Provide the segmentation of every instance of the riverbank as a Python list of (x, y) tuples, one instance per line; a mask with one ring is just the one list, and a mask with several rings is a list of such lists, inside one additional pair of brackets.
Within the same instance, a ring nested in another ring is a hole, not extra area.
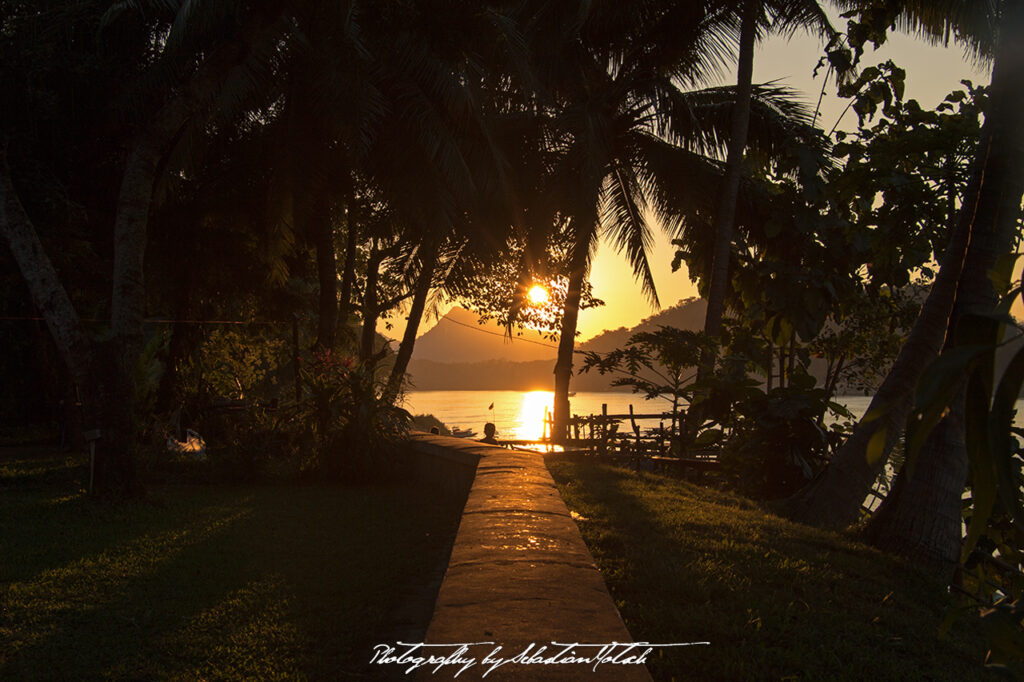
[(710, 641), (710, 646), (692, 648), (685, 657), (662, 656), (648, 663), (653, 679), (750, 680), (778, 679), (883, 680), (931, 679), (952, 680), (992, 679), (982, 666), (987, 648), (976, 619), (963, 618), (943, 640), (937, 634), (948, 607), (941, 586), (929, 584), (909, 566), (846, 537), (793, 524), (769, 514), (742, 498), (667, 478), (589, 462), (550, 461), (549, 468), (590, 549), (632, 636), (638, 641), (665, 642)]

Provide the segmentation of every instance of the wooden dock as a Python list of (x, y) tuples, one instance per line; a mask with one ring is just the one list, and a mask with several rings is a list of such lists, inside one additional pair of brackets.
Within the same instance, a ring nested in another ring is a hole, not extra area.
[[(683, 456), (671, 452), (680, 415), (669, 413), (636, 413), (631, 404), (627, 414), (609, 414), (605, 403), (601, 415), (573, 415), (568, 422), (569, 437), (559, 442), (549, 437), (553, 430), (553, 417), (545, 411), (543, 435), (540, 439), (516, 439), (500, 440), (500, 444), (511, 449), (538, 452), (548, 456), (567, 457), (592, 457), (627, 465), (635, 469), (652, 471), (689, 478), (700, 478), (718, 471), (720, 464), (716, 457), (706, 451), (693, 452)], [(638, 422), (658, 420), (658, 427), (644, 427)]]

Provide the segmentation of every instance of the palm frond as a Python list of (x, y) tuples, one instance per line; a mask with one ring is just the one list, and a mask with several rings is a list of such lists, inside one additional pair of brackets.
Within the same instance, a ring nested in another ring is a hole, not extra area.
[[(731, 114), (736, 98), (736, 86), (721, 86), (690, 92), (665, 90), (662, 94), (666, 112), (663, 125), (658, 132), (675, 144), (699, 153), (723, 155), (730, 135)], [(813, 116), (810, 108), (796, 97), (795, 90), (772, 83), (753, 85), (748, 142), (753, 149), (770, 156), (781, 152), (795, 144), (803, 144), (824, 152), (824, 139), (812, 127)]]
[(600, 219), (604, 235), (608, 237), (619, 252), (624, 252), (633, 270), (634, 276), (639, 280), (642, 292), (655, 307), (661, 307), (650, 266), (648, 255), (653, 245), (653, 238), (645, 217), (646, 203), (640, 184), (631, 166), (624, 164), (617, 164), (610, 173), (603, 192)]
[(832, 26), (831, 21), (818, 0), (771, 0), (766, 8), (772, 19), (772, 30), (784, 36), (792, 36), (797, 30), (806, 30), (816, 34), (825, 41), (831, 41), (839, 32)]
[[(987, 62), (993, 57), (997, 42), (999, 22), (1003, 3), (999, 0), (905, 0), (894, 7), (892, 19), (897, 29), (927, 40), (930, 44), (948, 46), (952, 41), (961, 44), (967, 56), (979, 63)], [(841, 9), (852, 12), (872, 9), (872, 5), (861, 0), (832, 0)]]

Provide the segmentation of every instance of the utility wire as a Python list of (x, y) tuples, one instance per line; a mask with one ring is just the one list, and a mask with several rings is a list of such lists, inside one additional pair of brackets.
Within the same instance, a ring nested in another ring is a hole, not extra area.
[[(483, 333), (504, 338), (511, 338), (502, 333), (492, 331), (476, 326), (454, 320), (447, 317), (443, 317), (438, 321), (445, 321)], [(558, 346), (540, 341), (518, 337), (518, 340), (526, 343), (530, 343), (558, 350)]]

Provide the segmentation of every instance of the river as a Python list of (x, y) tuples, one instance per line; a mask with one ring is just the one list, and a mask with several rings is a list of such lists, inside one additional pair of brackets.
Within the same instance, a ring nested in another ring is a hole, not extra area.
[[(545, 410), (551, 410), (553, 403), (553, 393), (549, 391), (412, 391), (407, 394), (404, 407), (413, 414), (432, 414), (448, 427), (468, 428), (482, 434), (483, 425), (488, 422), (496, 423), (499, 439), (533, 440), (541, 437)], [(645, 400), (643, 396), (627, 392), (578, 392), (570, 398), (571, 413), (578, 415), (601, 414), (603, 405), (607, 405), (608, 414), (627, 414), (631, 404), (636, 414), (669, 412), (671, 403), (664, 399)], [(866, 411), (871, 398), (867, 396), (841, 396), (837, 401), (843, 404), (858, 418)], [(640, 423), (644, 426), (657, 426), (657, 420)]]

